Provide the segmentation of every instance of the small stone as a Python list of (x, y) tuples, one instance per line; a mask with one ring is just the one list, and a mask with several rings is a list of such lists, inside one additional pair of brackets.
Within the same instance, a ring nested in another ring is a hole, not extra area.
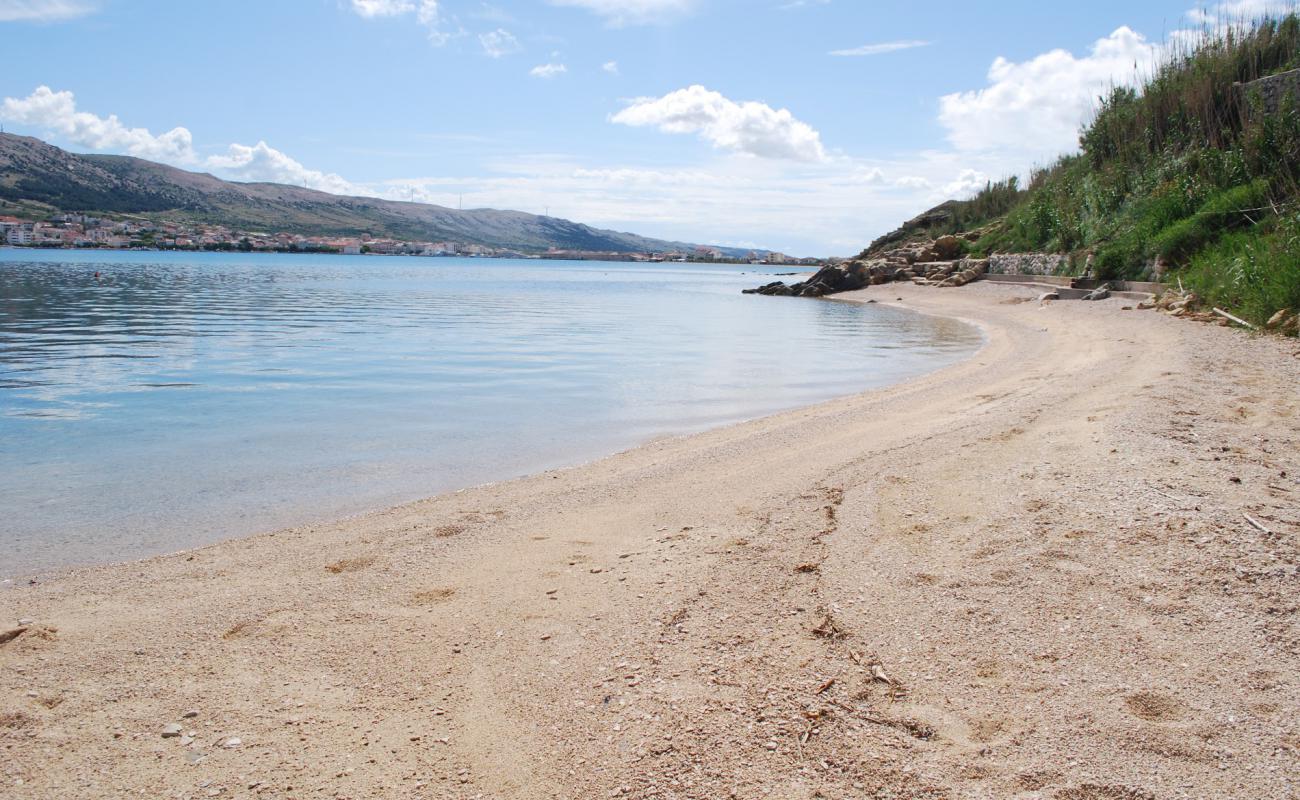
[(1289, 309), (1281, 309), (1271, 316), (1264, 326), (1269, 330), (1284, 328), (1291, 317), (1291, 313)]
[(778, 749), (778, 743), (775, 741), (768, 741), (765, 746), (768, 751), (774, 751)]
[(30, 626), (34, 624), (35, 620), (31, 618), (21, 618), (17, 620), (17, 624), (22, 627)]
[(230, 737), (223, 743), (223, 747), (230, 748), (236, 748), (242, 745), (242, 740), (237, 737)]
[(197, 710), (187, 710), (181, 715), (183, 719), (188, 719), (196, 717), (200, 714)]
[(597, 567), (593, 568), (591, 568), (590, 571), (593, 574), (599, 574), (603, 572), (603, 568)]
[(181, 736), (182, 730), (182, 726), (177, 723), (170, 723), (163, 728), (161, 734), (162, 738), (175, 738)]
[(188, 746), (192, 744), (196, 739), (192, 736), (187, 736), (180, 737), (180, 744), (184, 746)]

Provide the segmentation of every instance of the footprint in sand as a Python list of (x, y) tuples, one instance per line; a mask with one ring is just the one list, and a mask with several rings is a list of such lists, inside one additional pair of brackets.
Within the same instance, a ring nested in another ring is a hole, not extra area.
[(324, 569), (329, 573), (336, 574), (355, 572), (362, 570), (374, 564), (375, 558), (368, 556), (363, 557), (345, 558), (326, 565)]
[(1184, 715), (1185, 709), (1181, 703), (1174, 699), (1156, 692), (1146, 691), (1140, 691), (1125, 698), (1125, 704), (1130, 713), (1143, 720), (1154, 722), (1166, 722), (1179, 719)]
[(1082, 785), (1058, 791), (1054, 796), (1055, 800), (1155, 800), (1155, 795), (1150, 792), (1143, 790), (1121, 785), (1082, 784)]
[(412, 595), (412, 602), (416, 605), (423, 606), (440, 604), (448, 601), (455, 595), (456, 591), (454, 588), (446, 587), (441, 587), (417, 592)]

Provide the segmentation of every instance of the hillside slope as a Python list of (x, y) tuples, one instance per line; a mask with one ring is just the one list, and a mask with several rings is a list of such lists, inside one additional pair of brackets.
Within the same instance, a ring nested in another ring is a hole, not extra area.
[(74, 154), (31, 137), (0, 134), (0, 199), (36, 201), (60, 210), (153, 214), (247, 230), (290, 231), (306, 235), (373, 236), (422, 241), (452, 241), (536, 252), (553, 248), (618, 252), (642, 252), (692, 248), (693, 244), (659, 240), (628, 233), (599, 229), (567, 220), (518, 212), (488, 209), (458, 210), (427, 204), (335, 195), (300, 187), (269, 183), (238, 183), (132, 157)]
[(1282, 309), (1300, 310), (1300, 19), (1295, 13), (1217, 32), (1179, 50), (1138, 89), (1118, 87), (1103, 99), (1094, 120), (1081, 131), (1080, 151), (1034, 173), (1023, 190), (1014, 179), (990, 185), (970, 200), (942, 204), (875, 242), (864, 254), (868, 256), (901, 242), (949, 233), (979, 231), (970, 253), (1048, 252), (1071, 254), (1070, 264), (1103, 279), (1179, 280), (1208, 304), (1225, 307), (1256, 323), (1264, 323)]

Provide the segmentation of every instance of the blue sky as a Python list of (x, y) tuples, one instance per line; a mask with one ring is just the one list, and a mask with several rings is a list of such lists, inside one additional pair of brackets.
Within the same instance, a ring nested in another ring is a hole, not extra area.
[(850, 254), (906, 218), (991, 177), (1020, 172), (1069, 148), (1098, 91), (1159, 59), (1162, 42), (1220, 18), (1248, 16), (1264, 10), (1269, 0), (1232, 0), (1193, 7), (1191, 0), (1096, 0), (1090, 3), (867, 2), (863, 0), (237, 0), (193, 4), (158, 0), (0, 0), (0, 38), (5, 56), (0, 78), (0, 120), (8, 131), (36, 135), (75, 151), (133, 154), (241, 180), (277, 180), (332, 190), (471, 207), (513, 208), (674, 239), (769, 248), (814, 255)]

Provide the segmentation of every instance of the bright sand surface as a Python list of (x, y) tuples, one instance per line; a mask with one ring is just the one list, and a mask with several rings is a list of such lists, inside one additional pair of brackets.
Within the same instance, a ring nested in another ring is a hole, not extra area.
[(1034, 303), (1032, 291), (980, 283), (957, 290), (888, 285), (853, 294), (980, 323), (989, 342), (973, 359), (905, 384), (684, 438), (663, 440), (580, 467), (455, 493), (337, 523), (285, 530), (146, 561), (73, 571), (0, 592), (0, 639), (23, 617), (33, 621), (0, 646), (0, 796), (19, 798), (178, 797), (718, 798), (1005, 797), (1078, 799), (1288, 797), (1300, 790), (1300, 641), (1295, 624), (1300, 503), (1300, 345), (1122, 308), (1126, 301)]

